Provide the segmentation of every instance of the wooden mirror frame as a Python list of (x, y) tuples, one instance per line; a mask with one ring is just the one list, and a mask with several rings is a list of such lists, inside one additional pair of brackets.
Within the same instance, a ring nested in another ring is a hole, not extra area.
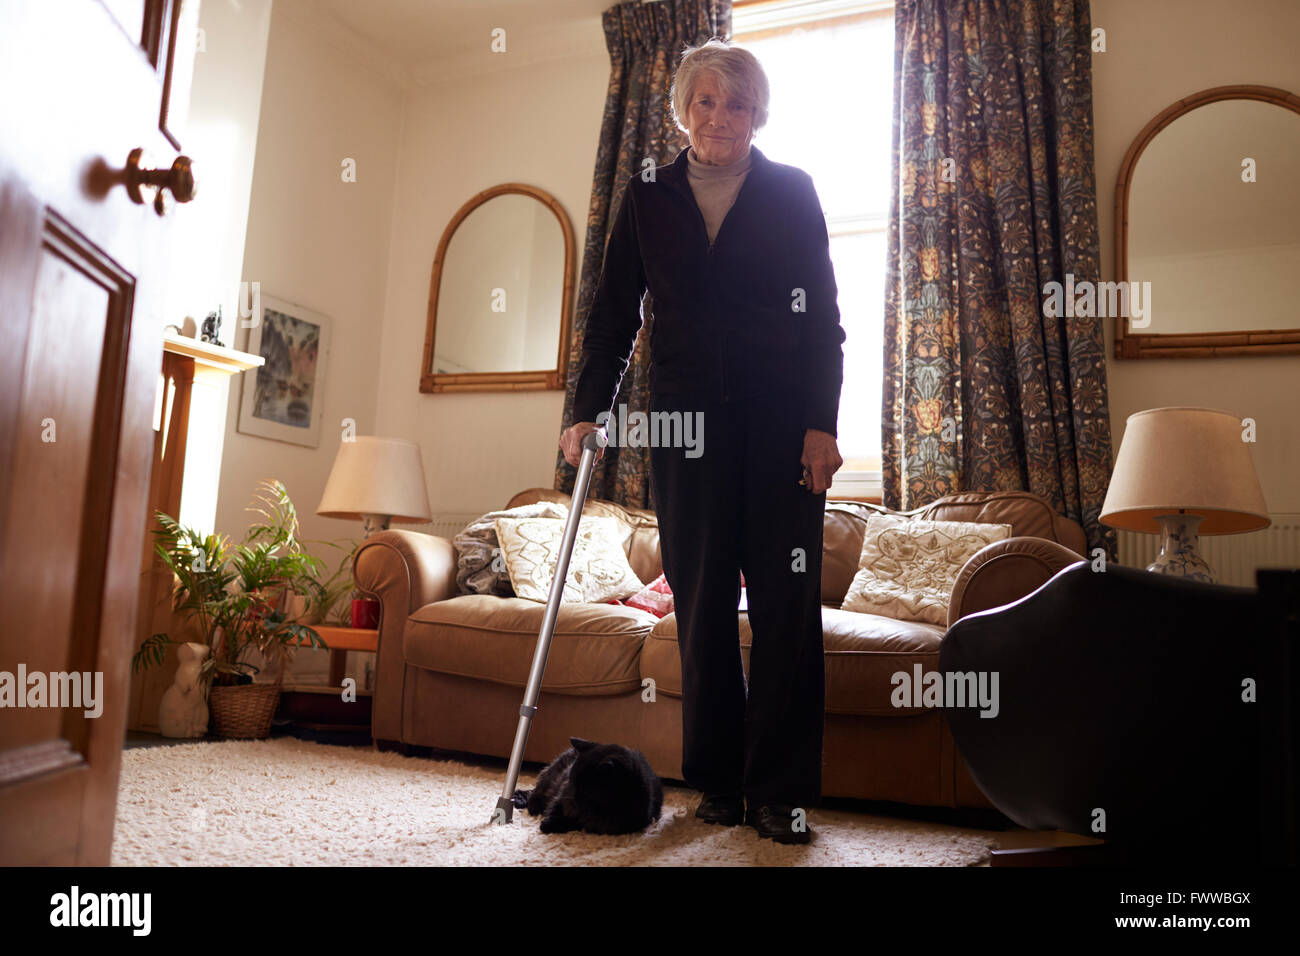
[[(428, 303), (426, 334), (420, 380), (420, 392), (555, 390), (564, 388), (568, 361), (568, 349), (573, 301), (575, 240), (572, 225), (561, 204), (545, 190), (522, 183), (504, 183), (482, 191), (463, 204), (451, 219), (440, 240), (433, 265)], [(551, 210), (559, 223), (564, 243), (564, 267), (559, 338), (555, 368), (507, 372), (437, 373), (432, 371), (439, 290), (448, 246), (455, 231), (471, 212), (490, 199), (505, 194), (522, 194), (538, 200)]]
[[(1300, 329), (1230, 331), (1190, 333), (1127, 333), (1127, 316), (1119, 315), (1114, 318), (1114, 354), (1117, 359), (1211, 357), (1225, 355), (1299, 354), (1300, 350)], [(1146, 125), (1131, 145), (1120, 168), (1115, 195), (1115, 282), (1128, 282), (1127, 256), (1129, 213), (1129, 192), (1135, 167), (1144, 150), (1160, 131), (1179, 117), (1197, 108), (1217, 101), (1241, 99), (1268, 102), (1300, 114), (1300, 97), (1284, 89), (1255, 85), (1230, 85), (1207, 89), (1179, 100), (1164, 110)]]

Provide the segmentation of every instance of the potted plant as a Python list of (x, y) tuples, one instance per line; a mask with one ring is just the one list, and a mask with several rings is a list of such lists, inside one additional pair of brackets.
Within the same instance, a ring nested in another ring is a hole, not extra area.
[(289, 604), (299, 610), (296, 619), (301, 624), (326, 624), (345, 627), (351, 626), (349, 600), (356, 590), (352, 575), (352, 562), (356, 551), (361, 543), (361, 539), (338, 539), (334, 541), (309, 541), (303, 543), (324, 545), (342, 552), (337, 566), (329, 578), (322, 580), (319, 575), (312, 574), (304, 577), (289, 596)]
[[(200, 668), (200, 683), (212, 712), (212, 732), (219, 737), (267, 737), (279, 698), (285, 664), (300, 644), (327, 649), (318, 632), (288, 615), (283, 608), (286, 592), (310, 589), (325, 564), (301, 549), (296, 511), (282, 482), (268, 479), (259, 483), (252, 509), (266, 519), (248, 529), (241, 544), (232, 547), (226, 535), (204, 535), (159, 511), (156, 516), (161, 528), (154, 530), (156, 552), (178, 579), (172, 608), (195, 623), (210, 651)], [(132, 659), (135, 670), (162, 663), (167, 645), (182, 643), (161, 632), (144, 641)], [(260, 669), (249, 659), (255, 651), (274, 669), (274, 680), (255, 684), (253, 677)]]

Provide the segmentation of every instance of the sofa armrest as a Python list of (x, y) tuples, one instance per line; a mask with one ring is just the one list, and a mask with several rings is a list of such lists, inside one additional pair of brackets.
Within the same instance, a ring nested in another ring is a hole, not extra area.
[(408, 616), (426, 605), (457, 595), (457, 553), (448, 539), (419, 532), (387, 530), (367, 538), (358, 549), (353, 559), (353, 577), (360, 592), (381, 602), (381, 613), (375, 683), (372, 700), (372, 734), (376, 740), (397, 741), (401, 739), (401, 720), (405, 667), (403, 639)]
[(955, 581), (949, 605), (948, 628), (968, 614), (1012, 603), (1034, 591), (1064, 568), (1084, 560), (1083, 556), (1056, 542), (1039, 537), (1021, 536), (995, 542), (979, 550), (966, 562)]
[(385, 616), (394, 616), (403, 622), (412, 613), (426, 605), (457, 595), (457, 553), (448, 539), (419, 532), (389, 530), (373, 535), (364, 541), (355, 554), (353, 564), (354, 579), (360, 592), (381, 602)]

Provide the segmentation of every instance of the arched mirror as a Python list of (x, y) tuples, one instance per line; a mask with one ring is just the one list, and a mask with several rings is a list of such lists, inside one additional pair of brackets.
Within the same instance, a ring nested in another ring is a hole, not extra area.
[(1290, 285), (1300, 265), (1300, 97), (1282, 89), (1258, 86), (1228, 86), (1205, 90), (1177, 102), (1153, 119), (1132, 144), (1121, 168), (1116, 193), (1116, 278), (1128, 294), (1127, 314), (1115, 314), (1115, 353), (1117, 358), (1202, 357), (1219, 355), (1300, 353), (1300, 310)]
[(542, 189), (518, 183), (505, 183), (483, 191), (466, 202), (451, 219), (439, 243), (432, 271), (420, 392), (563, 389), (573, 295), (574, 237), (571, 223), (557, 200)]

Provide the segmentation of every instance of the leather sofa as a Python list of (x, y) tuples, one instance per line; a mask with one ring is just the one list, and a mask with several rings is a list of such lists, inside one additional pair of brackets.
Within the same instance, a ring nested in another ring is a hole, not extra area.
[[(376, 747), (416, 747), (506, 757), (511, 751), (522, 697), (545, 605), (520, 598), (457, 593), (457, 553), (448, 539), (412, 531), (390, 530), (369, 537), (353, 557), (357, 588), (382, 604), (371, 727)], [(945, 627), (838, 609), (856, 572), (869, 512), (900, 514), (868, 503), (831, 501), (825, 510), (823, 584), (826, 684), (823, 795), (946, 807), (991, 807), (961, 762), (941, 708), (891, 706), (893, 673), (936, 670)], [(545, 764), (568, 746), (570, 734), (638, 748), (661, 777), (680, 780), (681, 678), (675, 615), (662, 618), (619, 604), (561, 604), (537, 710), (524, 759)], [(982, 549), (964, 567), (955, 586), (947, 621), (1018, 599), (1036, 589), (1085, 550), (1084, 530), (1076, 523), (1055, 513), (1044, 499), (1026, 492), (964, 492), (907, 513), (928, 519), (1010, 523), (1013, 537)], [(648, 583), (661, 573), (655, 513), (590, 499), (583, 511), (617, 518), (630, 565)], [(513, 496), (506, 508), (547, 500), (568, 503), (568, 494), (536, 487)], [(747, 612), (740, 611), (741, 650), (746, 670), (751, 636)]]

